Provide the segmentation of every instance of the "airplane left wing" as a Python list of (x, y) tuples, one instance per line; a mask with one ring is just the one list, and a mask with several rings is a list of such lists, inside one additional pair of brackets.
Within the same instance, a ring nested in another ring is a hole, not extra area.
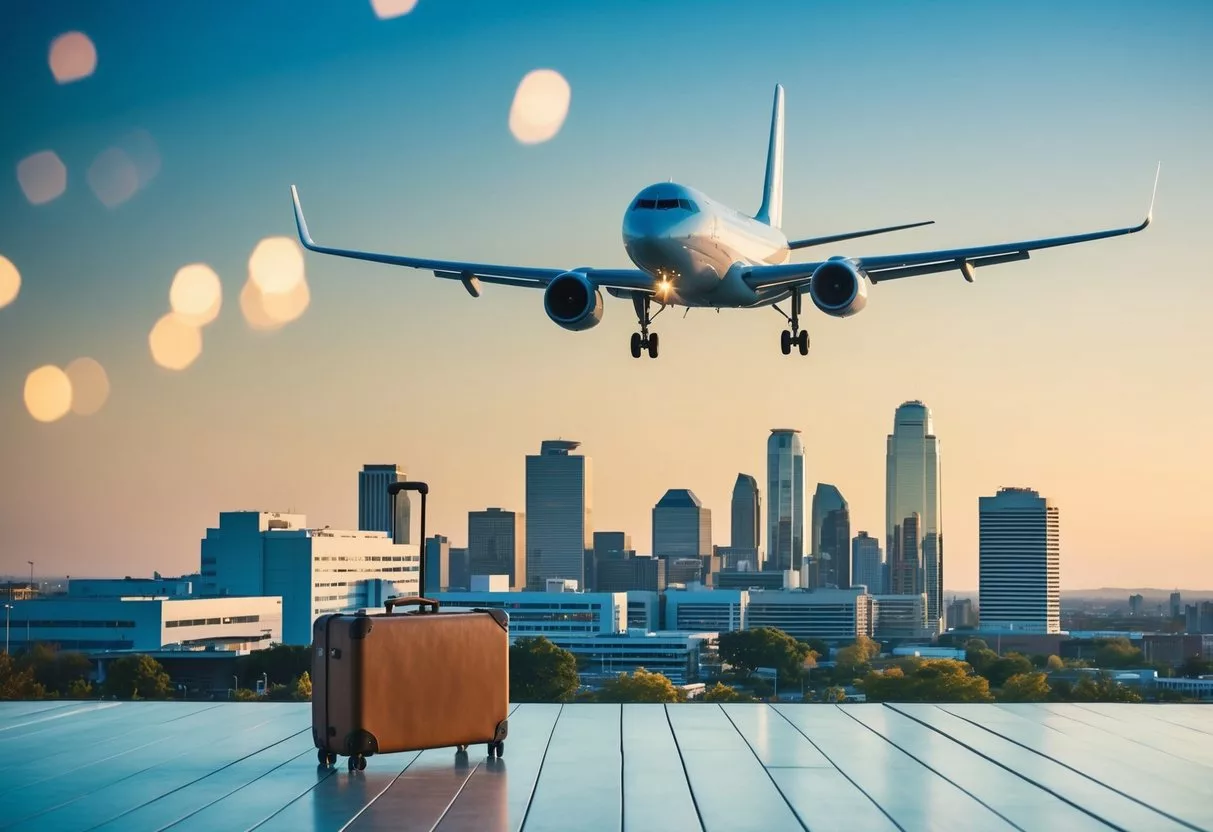
[[(959, 270), (969, 282), (973, 282), (973, 269), (1028, 259), (1031, 251), (1074, 244), (1140, 232), (1151, 223), (1154, 200), (1153, 194), (1145, 220), (1133, 226), (1073, 235), (983, 246), (903, 254), (842, 258), (867, 274), (873, 284), (889, 280), (955, 270)], [(752, 267), (742, 272), (742, 276), (753, 289), (760, 290), (795, 287), (807, 283), (816, 269), (826, 261)], [(1156, 196), (1158, 177), (1157, 171), (1153, 190)]]
[[(433, 259), (322, 246), (313, 240), (307, 227), (296, 186), (290, 186), (299, 239), (305, 248), (318, 253), (431, 271), (440, 278), (461, 280), (474, 296), (479, 294), (474, 288), (474, 280), (495, 284), (543, 289), (557, 277), (573, 270), (560, 268), (544, 268)], [(656, 282), (651, 276), (639, 270), (578, 268), (595, 286), (646, 292), (656, 292)]]

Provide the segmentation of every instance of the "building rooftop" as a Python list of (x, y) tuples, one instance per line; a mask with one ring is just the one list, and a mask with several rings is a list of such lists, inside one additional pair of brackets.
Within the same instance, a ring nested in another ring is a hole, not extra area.
[(701, 508), (702, 504), (698, 497), (689, 489), (669, 489), (658, 502), (655, 507), (658, 508)]
[(1213, 707), (1196, 705), (1045, 704), (1001, 705), (860, 704), (856, 705), (757, 704), (515, 705), (502, 759), (490, 759), (476, 746), (462, 762), (451, 749), (372, 756), (362, 772), (317, 766), (308, 703), (66, 702), (0, 702), (0, 730), (8, 764), (0, 801), (0, 815), (10, 829), (236, 830), (526, 830), (653, 830), (954, 829), (1213, 829), (1213, 802), (1206, 796), (1213, 773)]

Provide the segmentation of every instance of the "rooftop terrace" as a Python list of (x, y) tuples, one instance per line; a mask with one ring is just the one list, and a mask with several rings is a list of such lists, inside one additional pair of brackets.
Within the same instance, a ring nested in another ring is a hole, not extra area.
[(480, 746), (461, 764), (451, 749), (370, 757), (365, 772), (319, 768), (310, 734), (308, 703), (0, 702), (0, 828), (18, 830), (340, 830), (637, 830), (966, 830), (1213, 829), (1213, 706), (1136, 704), (948, 705), (519, 705), (513, 711), (503, 759), (489, 760)]

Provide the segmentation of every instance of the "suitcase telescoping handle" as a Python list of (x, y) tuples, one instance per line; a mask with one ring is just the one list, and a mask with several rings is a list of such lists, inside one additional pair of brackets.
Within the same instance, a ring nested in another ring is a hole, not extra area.
[(440, 606), (438, 601), (422, 597), (413, 596), (411, 597), (399, 597), (387, 599), (384, 603), (386, 613), (390, 614), (394, 607), (401, 606), (419, 605), (424, 613), (425, 608), (429, 607), (432, 612), (437, 612)]
[[(397, 494), (401, 491), (418, 491), (421, 495), (420, 542), (419, 550), (420, 554), (419, 580), (418, 593), (423, 596), (426, 591), (425, 577), (426, 573), (426, 502), (429, 488), (427, 483), (418, 481), (405, 481), (403, 482), (393, 482), (388, 485), (388, 491), (391, 503), (392, 521), (392, 526), (394, 530), (397, 515), (396, 508)], [(434, 609), (438, 608), (436, 602), (434, 602)], [(387, 611), (391, 612), (391, 606), (388, 606)]]

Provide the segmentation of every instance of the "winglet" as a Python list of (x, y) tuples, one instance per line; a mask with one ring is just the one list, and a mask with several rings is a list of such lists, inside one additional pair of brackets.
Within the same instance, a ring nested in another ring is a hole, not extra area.
[(1152, 218), (1157, 190), (1161, 169), (1161, 161), (1159, 161), (1157, 166), (1153, 189), (1149, 207), (1145, 220), (1145, 225), (1147, 225), (1151, 222)]
[(296, 186), (293, 183), (290, 187), (293, 203), (294, 212), (299, 236), (301, 241), (305, 247), (312, 250), (316, 250), (316, 245), (309, 234), (300, 201)]

